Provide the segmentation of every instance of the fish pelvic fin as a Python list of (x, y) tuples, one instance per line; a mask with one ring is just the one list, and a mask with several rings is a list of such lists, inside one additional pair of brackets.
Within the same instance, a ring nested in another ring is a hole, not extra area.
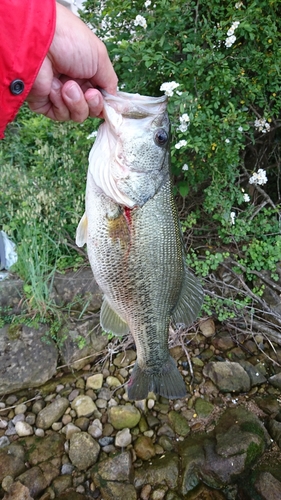
[(184, 271), (182, 288), (180, 296), (178, 302), (175, 307), (172, 313), (172, 319), (174, 323), (183, 323), (187, 326), (191, 325), (198, 316), (204, 299), (204, 295), (202, 287), (198, 279), (185, 267)]
[(100, 315), (100, 323), (104, 331), (108, 333), (112, 333), (117, 336), (121, 336), (125, 335), (129, 333), (129, 327), (127, 323), (120, 317), (108, 303), (108, 301), (104, 298), (101, 308)]
[(87, 237), (88, 221), (86, 213), (84, 213), (78, 225), (76, 232), (76, 244), (78, 247), (82, 247), (86, 242), (87, 244)]
[(164, 364), (157, 372), (153, 369), (143, 369), (139, 366), (137, 360), (134, 366), (130, 379), (127, 385), (127, 391), (129, 400), (141, 400), (147, 398), (149, 392), (153, 392), (157, 395), (158, 394), (168, 399), (174, 399), (186, 397), (186, 389), (184, 381), (177, 367), (175, 360), (170, 355), (168, 359)]

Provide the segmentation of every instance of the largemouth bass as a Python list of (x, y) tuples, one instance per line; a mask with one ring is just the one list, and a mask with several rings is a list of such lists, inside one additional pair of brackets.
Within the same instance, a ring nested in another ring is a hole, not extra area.
[(197, 318), (203, 299), (202, 289), (196, 278), (186, 269), (184, 247), (172, 190), (169, 167), (170, 162), (169, 147), (169, 120), (166, 110), (167, 100), (166, 96), (155, 98), (119, 92), (116, 97), (104, 93), (104, 122), (99, 128), (96, 140), (90, 153), (86, 192), (86, 210), (77, 229), (76, 242), (79, 247), (87, 243), (88, 255), (95, 278), (104, 294), (100, 317), (101, 326), (105, 331), (120, 335), (132, 333), (137, 348), (137, 358), (127, 388), (129, 399), (138, 400), (146, 398), (150, 390), (169, 399), (184, 397), (186, 393), (185, 384), (168, 349), (169, 322), (190, 324)]

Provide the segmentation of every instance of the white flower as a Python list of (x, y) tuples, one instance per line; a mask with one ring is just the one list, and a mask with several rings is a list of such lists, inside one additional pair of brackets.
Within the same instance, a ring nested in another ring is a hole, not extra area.
[(238, 130), (239, 132), (243, 132), (243, 127), (241, 126), (239, 126)]
[(182, 122), (184, 123), (181, 123), (179, 127), (177, 127), (177, 131), (179, 131), (183, 133), (187, 131), (188, 127), (188, 124), (186, 122)]
[(232, 26), (227, 32), (227, 36), (229, 37), (233, 35), (235, 30), (236, 29)]
[(250, 177), (249, 182), (250, 184), (263, 185), (267, 183), (267, 180), (266, 171), (262, 169), (259, 169), (258, 172), (256, 172)]
[(151, 4), (151, 0), (146, 0), (144, 4), (144, 5), (146, 8), (150, 6)]
[(185, 122), (189, 122), (190, 120), (189, 115), (186, 113), (185, 113), (180, 117), (180, 121), (181, 123)]
[(243, 6), (243, 2), (241, 1), (235, 3), (235, 8), (238, 9)]
[(97, 131), (94, 131), (88, 135), (87, 138), (88, 140), (93, 138), (97, 136)]
[(231, 224), (233, 225), (235, 224), (235, 220), (236, 214), (235, 212), (231, 212), (230, 214)]
[(140, 26), (144, 28), (145, 30), (147, 26), (147, 24), (146, 19), (142, 16), (141, 15), (137, 15), (134, 21), (134, 25), (137, 26), (139, 25)]
[(187, 145), (187, 141), (185, 140), (180, 140), (176, 145), (175, 143), (175, 148), (178, 149)]
[(189, 168), (187, 164), (184, 164), (182, 168), (183, 171), (187, 171)]
[(229, 139), (225, 139), (225, 143), (228, 143), (226, 144), (230, 143), (230, 140)]
[(243, 194), (244, 200), (245, 202), (249, 202), (250, 200), (250, 198), (248, 194), (246, 193)]
[(235, 21), (234, 23), (233, 21), (232, 27), (234, 30), (239, 26), (240, 22), (239, 21)]
[(179, 97), (180, 96), (182, 95), (182, 92), (177, 90), (176, 93)]
[(174, 91), (179, 85), (179, 84), (173, 81), (171, 82), (165, 82), (161, 85), (160, 90), (165, 92), (166, 95), (170, 97), (173, 96), (174, 92)]
[(261, 119), (256, 119), (254, 123), (255, 128), (259, 131), (263, 133), (269, 132), (270, 130), (270, 124), (268, 123), (267, 122), (265, 118), (259, 118)]
[(226, 37), (225, 46), (228, 48), (232, 46), (236, 39), (236, 37), (237, 36), (233, 35), (231, 36), (227, 38)]

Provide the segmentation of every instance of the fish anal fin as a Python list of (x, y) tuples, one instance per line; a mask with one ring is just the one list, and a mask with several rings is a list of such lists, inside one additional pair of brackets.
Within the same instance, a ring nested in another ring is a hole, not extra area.
[(147, 398), (149, 392), (153, 392), (157, 395), (158, 394), (168, 399), (174, 399), (181, 398), (186, 396), (186, 389), (184, 381), (177, 367), (175, 360), (170, 355), (168, 359), (159, 370), (143, 369), (139, 366), (137, 360), (135, 364), (129, 381), (127, 387), (128, 396), (129, 400), (141, 400)]
[(204, 295), (202, 287), (197, 278), (185, 267), (184, 273), (181, 293), (178, 302), (175, 307), (172, 313), (172, 319), (174, 323), (183, 323), (187, 326), (191, 325), (198, 316), (204, 299)]
[(76, 244), (78, 247), (82, 247), (86, 242), (87, 244), (87, 237), (88, 221), (86, 213), (84, 213), (78, 225), (76, 232)]
[(100, 323), (102, 327), (105, 332), (112, 333), (117, 336), (121, 336), (125, 335), (129, 333), (129, 329), (128, 325), (113, 309), (108, 303), (106, 299), (104, 299), (101, 307), (100, 316)]

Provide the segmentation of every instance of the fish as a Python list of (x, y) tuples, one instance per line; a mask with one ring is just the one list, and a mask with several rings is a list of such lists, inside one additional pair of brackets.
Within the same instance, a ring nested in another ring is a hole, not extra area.
[(170, 170), (170, 129), (166, 96), (152, 97), (118, 91), (114, 96), (102, 91), (104, 99), (104, 122), (100, 125), (95, 142), (90, 152), (86, 188), (85, 211), (76, 231), (76, 244), (80, 247), (86, 243), (89, 261), (95, 278), (104, 295), (100, 313), (100, 323), (103, 330), (121, 337), (131, 332), (136, 346), (137, 358), (127, 385), (128, 400), (144, 400), (151, 391), (169, 399), (183, 398), (186, 394), (185, 383), (168, 349), (169, 325), (181, 323), (189, 325), (197, 318), (203, 301), (203, 290), (199, 281), (187, 268), (185, 250), (173, 192)]

